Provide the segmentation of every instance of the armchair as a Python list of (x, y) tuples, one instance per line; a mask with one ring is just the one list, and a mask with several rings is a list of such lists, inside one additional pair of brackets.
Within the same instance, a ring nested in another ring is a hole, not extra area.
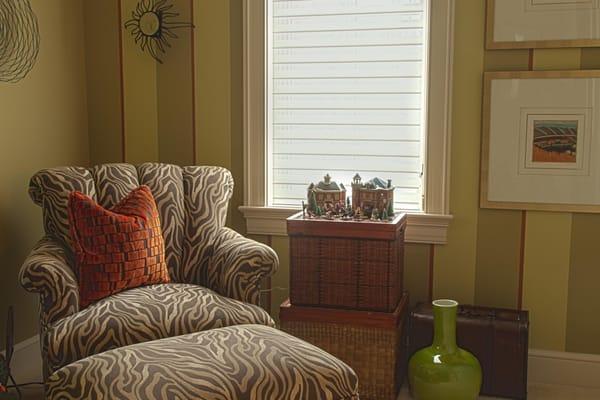
[[(42, 170), (31, 178), (29, 193), (34, 202), (42, 207), (45, 235), (36, 245), (24, 263), (20, 273), (20, 282), (25, 289), (40, 295), (40, 333), (45, 376), (63, 366), (88, 356), (117, 347), (219, 327), (242, 324), (275, 325), (270, 316), (259, 305), (260, 282), (278, 269), (278, 257), (271, 248), (247, 238), (224, 226), (228, 203), (233, 191), (233, 179), (229, 171), (219, 167), (179, 166), (153, 163), (147, 163), (136, 167), (128, 164), (106, 164), (91, 168), (67, 167)], [(166, 260), (172, 283), (135, 288), (103, 299), (83, 309), (79, 308), (79, 291), (70, 248), (67, 209), (68, 194), (74, 190), (84, 192), (105, 207), (112, 207), (132, 190), (142, 184), (149, 186), (157, 202), (165, 245)]]

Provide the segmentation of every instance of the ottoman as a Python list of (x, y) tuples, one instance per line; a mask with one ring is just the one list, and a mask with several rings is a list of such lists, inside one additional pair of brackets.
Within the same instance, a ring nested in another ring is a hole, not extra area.
[(168, 399), (239, 400), (301, 399), (312, 400), (324, 399), (358, 400), (358, 378), (350, 367), (324, 351), (301, 340), (273, 328), (259, 325), (238, 325), (132, 345), (111, 350), (82, 359), (59, 369), (50, 376), (46, 383), (46, 394), (48, 399), (108, 399), (112, 400), (127, 399), (164, 400)]

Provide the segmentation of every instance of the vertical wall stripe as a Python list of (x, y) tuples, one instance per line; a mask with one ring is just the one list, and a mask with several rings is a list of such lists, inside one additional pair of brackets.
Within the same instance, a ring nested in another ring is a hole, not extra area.
[(122, 40), (124, 96), (125, 155), (127, 162), (137, 164), (149, 161), (158, 161), (158, 116), (157, 93), (157, 63), (146, 51), (142, 51), (139, 45), (135, 43), (134, 39), (124, 26), (125, 21), (132, 18), (132, 13), (138, 2), (137, 0), (122, 0), (122, 17), (121, 22)]
[[(563, 351), (566, 347), (567, 315), (571, 245), (572, 214), (566, 213), (532, 212), (528, 210), (526, 220), (525, 243), (523, 273), (523, 307), (530, 310), (532, 347)], [(533, 70), (557, 70), (580, 69), (581, 49), (574, 49), (536, 49), (533, 53)]]
[(496, 307), (515, 308), (517, 306), (519, 274), (519, 260), (521, 237), (521, 212), (510, 210), (481, 209), (479, 213), (477, 227), (478, 234), (477, 239), (477, 266), (475, 304)]
[[(525, 210), (521, 210), (521, 225), (520, 244), (519, 265), (518, 290), (517, 307), (520, 311), (523, 309), (523, 283), (525, 256), (525, 244), (526, 230), (527, 214)], [(532, 72), (534, 65), (534, 49), (528, 49), (528, 70)]]
[(196, 110), (196, 154), (198, 163), (202, 165), (217, 165), (229, 168), (231, 164), (231, 80), (230, 71), (231, 67), (230, 52), (230, 1), (216, 0), (207, 0), (196, 3), (194, 19), (195, 28), (196, 88), (197, 93)]
[[(566, 350), (570, 352), (595, 353), (600, 355), (600, 320), (595, 316), (600, 315), (600, 301), (598, 297), (598, 282), (600, 282), (600, 259), (598, 255), (598, 238), (600, 238), (600, 214), (573, 214), (570, 269), (569, 280)], [(581, 51), (581, 69), (600, 69), (600, 48), (586, 48)]]
[(598, 244), (600, 236), (600, 214), (574, 214), (572, 224), (570, 272), (568, 282), (568, 306), (567, 321), (566, 350), (570, 352), (593, 353), (600, 353), (600, 318), (600, 303), (598, 299), (600, 276), (600, 259), (598, 249)]
[(404, 290), (409, 292), (411, 305), (420, 302), (429, 301), (429, 290), (430, 285), (429, 272), (429, 264), (428, 260), (432, 259), (431, 245), (425, 244), (420, 244), (406, 243), (405, 248), (403, 286)]
[(122, 162), (122, 156), (123, 116), (121, 106), (121, 86), (120, 77), (121, 73), (120, 34), (119, 30), (120, 22), (118, 1), (85, 1), (83, 5), (84, 14), (85, 48), (90, 50), (85, 52), (85, 68), (87, 95), (87, 103), (89, 147), (90, 161), (91, 165), (110, 162)]
[(527, 213), (523, 210), (521, 213), (521, 223), (520, 240), (519, 263), (518, 279), (517, 308), (522, 311), (523, 305), (523, 278), (524, 274), (525, 252), (526, 224), (527, 218)]
[[(520, 216), (520, 211), (505, 210), (479, 209), (477, 223), (477, 244), (475, 290), (475, 303), (481, 305), (514, 308), (517, 304), (519, 281)], [(529, 61), (529, 50), (495, 50), (485, 52), (484, 66), (486, 71), (506, 71), (527, 69)]]
[(122, 6), (122, 0), (118, 0), (118, 25), (117, 29), (119, 33), (119, 68), (120, 90), (120, 100), (121, 122), (121, 156), (122, 162), (126, 162), (127, 160), (126, 142), (125, 121), (125, 100), (124, 75), (123, 60), (124, 56), (123, 43), (123, 29)]
[[(265, 303), (268, 308), (268, 312), (272, 315), (272, 309), (273, 311), (272, 304), (272, 277), (268, 277), (265, 283), (265, 289), (267, 294), (266, 296)], [(266, 244), (270, 247), (272, 247), (272, 237), (267, 235), (266, 240)]]
[(434, 273), (435, 251), (435, 245), (431, 244), (430, 246), (429, 244), (429, 252), (428, 263), (429, 267), (428, 272), (429, 277), (428, 278), (429, 283), (428, 284), (428, 289), (427, 298), (430, 303), (433, 299), (433, 291)]
[(272, 248), (277, 252), (280, 260), (280, 268), (272, 278), (271, 280), (272, 290), (271, 295), (272, 301), (271, 303), (272, 315), (278, 322), (280, 304), (289, 297), (289, 281), (290, 277), (289, 270), (289, 248), (288, 237), (280, 236), (273, 236), (271, 244)]
[(238, 208), (243, 204), (244, 198), (243, 194), (244, 190), (244, 160), (243, 119), (243, 11), (243, 5), (241, 1), (230, 1), (230, 73), (230, 130), (231, 134), (230, 149), (230, 163), (229, 167), (232, 173), (236, 183), (236, 187), (230, 203), (230, 221), (229, 226), (236, 230), (245, 230), (245, 220)]
[(530, 317), (531, 347), (560, 351), (565, 351), (569, 275), (572, 215), (568, 213), (536, 212), (528, 210), (525, 249), (523, 287), (523, 308), (530, 310)]
[(194, 23), (195, 19), (194, 0), (190, 0), (190, 15), (193, 27), (190, 31), (190, 39), (191, 47), (190, 45), (191, 59), (191, 85), (192, 113), (192, 129), (191, 133), (192, 137), (192, 160), (193, 166), (197, 164), (196, 146), (197, 148), (196, 139), (196, 67), (195, 44), (195, 32), (196, 28)]
[[(193, 95), (194, 90), (193, 81), (193, 71), (192, 44), (193, 28), (189, 27), (176, 29), (177, 39), (170, 39), (170, 46), (162, 58), (163, 63), (156, 63), (156, 81), (158, 116), (158, 136), (159, 158), (161, 162), (183, 165), (193, 164), (194, 152), (193, 140), (194, 134), (194, 114)], [(189, 0), (171, 0), (173, 7), (171, 11), (179, 14), (176, 21), (191, 22), (192, 18)]]
[(474, 302), (475, 287), (477, 224), (479, 201), (479, 161), (481, 126), (482, 80), (484, 53), (484, 26), (485, 2), (478, 0), (462, 0), (456, 2), (455, 19), (456, 17), (454, 44), (453, 103), (451, 156), (450, 203), (450, 210), (454, 217), (448, 232), (449, 238), (448, 245), (436, 247), (434, 265), (433, 297), (451, 297), (465, 304)]

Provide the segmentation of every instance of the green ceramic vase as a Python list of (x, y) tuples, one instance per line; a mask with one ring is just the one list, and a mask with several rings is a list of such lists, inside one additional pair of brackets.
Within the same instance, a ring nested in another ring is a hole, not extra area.
[(437, 300), (433, 302), (434, 324), (434, 339), (431, 346), (417, 351), (411, 358), (409, 362), (409, 381), (412, 395), (417, 400), (472, 400), (477, 399), (481, 387), (482, 375), (480, 363), (472, 354), (458, 347), (456, 341), (456, 319), (458, 302), (451, 300)]

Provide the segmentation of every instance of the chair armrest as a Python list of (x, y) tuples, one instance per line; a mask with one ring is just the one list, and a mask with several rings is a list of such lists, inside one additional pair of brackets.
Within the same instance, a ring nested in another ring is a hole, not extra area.
[(221, 228), (216, 240), (212, 260), (208, 268), (208, 286), (219, 293), (234, 299), (258, 305), (260, 300), (260, 282), (265, 278), (272, 275), (277, 271), (279, 264), (278, 256), (273, 249), (268, 246), (245, 237), (228, 228)]
[(49, 324), (79, 311), (79, 291), (76, 276), (70, 266), (69, 256), (63, 244), (53, 237), (45, 236), (34, 247), (26, 259), (20, 271), (19, 280), (22, 286), (28, 291), (40, 294), (41, 304), (41, 322), (43, 329)]

